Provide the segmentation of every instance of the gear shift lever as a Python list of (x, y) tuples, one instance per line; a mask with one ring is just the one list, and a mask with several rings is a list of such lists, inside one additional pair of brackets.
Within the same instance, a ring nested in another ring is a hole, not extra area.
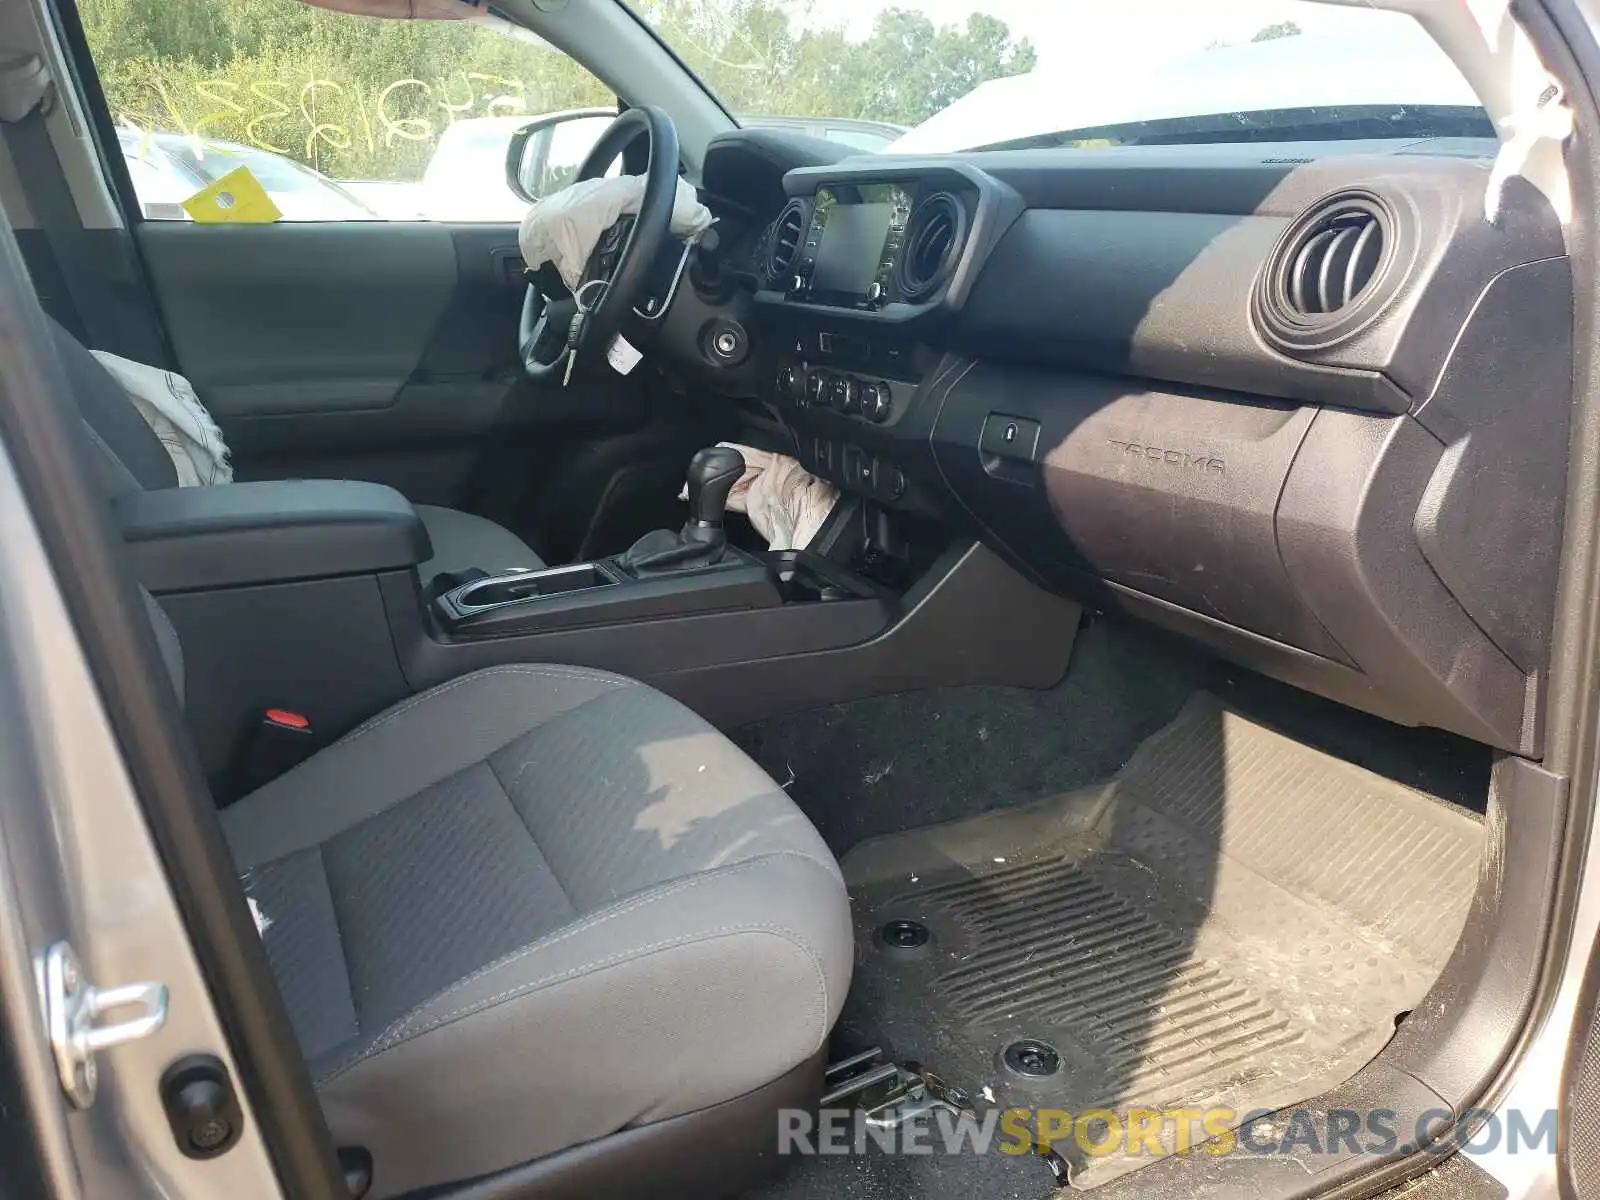
[(636, 576), (699, 570), (715, 566), (723, 561), (727, 548), (724, 520), (730, 493), (745, 472), (745, 461), (738, 451), (721, 447), (698, 451), (690, 464), (687, 481), (690, 516), (681, 533), (660, 531), (647, 535), (617, 560), (623, 569)]
[(690, 522), (685, 531), (686, 537), (702, 540), (692, 530), (722, 532), (729, 495), (744, 474), (746, 466), (743, 456), (735, 450), (721, 446), (699, 451), (692, 460), (688, 471), (687, 482)]

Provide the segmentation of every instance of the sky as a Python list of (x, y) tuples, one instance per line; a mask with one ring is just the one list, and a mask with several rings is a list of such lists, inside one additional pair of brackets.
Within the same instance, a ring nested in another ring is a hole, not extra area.
[(1199, 50), (1216, 41), (1245, 42), (1261, 27), (1291, 19), (1308, 31), (1347, 29), (1354, 23), (1410, 22), (1410, 18), (1396, 14), (1344, 8), (1298, 0), (813, 0), (813, 22), (826, 25), (846, 25), (854, 36), (867, 33), (877, 12), (894, 6), (918, 9), (940, 24), (962, 22), (973, 12), (985, 12), (1005, 21), (1015, 33), (1031, 38), (1038, 50), (1042, 70), (1080, 69), (1105, 70), (1108, 62), (1135, 57), (1164, 57)]

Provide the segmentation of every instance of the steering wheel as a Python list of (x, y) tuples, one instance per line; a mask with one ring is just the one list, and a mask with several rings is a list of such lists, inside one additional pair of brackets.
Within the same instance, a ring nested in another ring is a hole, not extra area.
[[(662, 108), (642, 105), (622, 113), (594, 145), (578, 172), (577, 181), (602, 178), (622, 153), (641, 133), (648, 136), (649, 156), (643, 200), (637, 219), (624, 217), (605, 239), (589, 266), (582, 284), (587, 293), (602, 292), (589, 314), (575, 353), (582, 354), (608, 348), (645, 286), (651, 268), (669, 235), (676, 198), (679, 167), (679, 143), (674, 123)], [(568, 328), (551, 329), (552, 301), (531, 283), (523, 305), (519, 328), (519, 353), (527, 376), (538, 383), (561, 378), (566, 362)]]

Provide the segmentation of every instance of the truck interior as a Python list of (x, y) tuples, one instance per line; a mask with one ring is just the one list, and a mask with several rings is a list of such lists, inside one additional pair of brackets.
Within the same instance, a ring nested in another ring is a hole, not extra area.
[[(20, 477), (59, 499), (39, 520), (83, 636), (102, 649), (103, 693), (181, 766), (131, 768), (174, 876), (239, 884), (180, 891), (204, 934), (235, 943), (211, 968), (219, 1007), (235, 1012), (233, 1066), (286, 1194), (394, 1197), (1038, 1198), (1089, 1190), (1099, 1199), (1364, 1194), (1438, 1164), (1402, 1135), (1364, 1156), (1220, 1155), (1162, 1134), (1138, 1153), (1090, 1151), (1106, 1124), (1002, 1155), (778, 1154), (781, 1112), (848, 1112), (882, 1139), (936, 1114), (1230, 1111), (1389, 1109), (1402, 1131), (1434, 1111), (1442, 1132), (1495, 1088), (1536, 1004), (1564, 876), (1586, 683), (1579, 601), (1593, 419), (1580, 367), (1594, 274), (1557, 152), (1508, 167), (1494, 112), (1418, 114), (1435, 133), (1374, 136), (1365, 113), (1302, 113), (1236, 138), (1144, 123), (970, 153), (872, 154), (767, 121), (742, 128), (628, 4), (500, 6), (615, 89), (616, 117), (577, 176), (641, 175), (645, 194), (589, 261), (604, 296), (587, 314), (549, 271), (526, 272), (513, 225), (433, 221), (171, 222), (143, 216), (72, 0), (20, 6), (57, 48), (55, 102), (6, 125), (4, 264), (20, 301), (0, 314), (0, 341), (43, 399), (0, 425)], [(181, 488), (166, 447), (92, 350), (187, 376), (228, 440), (234, 482)], [(841, 497), (809, 546), (773, 550), (727, 502), (746, 465), (729, 443), (789, 455)], [(716, 216), (715, 235), (685, 246), (669, 229), (680, 174)], [(618, 334), (644, 354), (627, 375), (606, 362)], [(1495, 79), (1493, 55), (1457, 60), (1474, 85)], [(1448, 50), (1453, 14), (1424, 25)]]

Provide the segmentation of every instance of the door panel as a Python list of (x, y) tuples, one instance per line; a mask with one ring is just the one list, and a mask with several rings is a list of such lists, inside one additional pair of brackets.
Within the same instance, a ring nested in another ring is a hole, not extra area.
[[(120, 197), (144, 273), (126, 293), (130, 306), (159, 317), (173, 354), (128, 350), (122, 340), (92, 334), (84, 340), (184, 372), (223, 428), (239, 479), (346, 477), (391, 484), (415, 501), (460, 507), (506, 524), (550, 558), (572, 552), (607, 509), (637, 511), (639, 464), (657, 466), (653, 523), (675, 524), (687, 413), (652, 370), (617, 376), (598, 354), (582, 365), (570, 388), (529, 385), (517, 360), (517, 323), (525, 290), (515, 221), (527, 210), (505, 183), (505, 158), (514, 130), (547, 111), (612, 108), (615, 92), (556, 47), (467, 21), (396, 23), (247, 0), (211, 0), (217, 21), (189, 30), (161, 4), (83, 3), (84, 29), (72, 49), (100, 129), (100, 166)], [(185, 220), (184, 202), (242, 165), (253, 174), (284, 218), (267, 226)], [(317, 105), (276, 104), (274, 88), (300, 94), (292, 63), (318, 63)], [(371, 39), (401, 32), (390, 53), (372, 54)], [(269, 62), (258, 51), (264, 37), (286, 53)], [(161, 79), (159, 104), (149, 94), (152, 66)], [(575, 166), (579, 146), (560, 147)]]
[(137, 236), (179, 365), (217, 419), (233, 452), (237, 478), (342, 477), (392, 484), (416, 502), (471, 506), (485, 492), (510, 495), (506, 473), (524, 481), (520, 509), (549, 461), (583, 441), (635, 428), (647, 420), (649, 404), (639, 383), (606, 373), (585, 373), (569, 389), (532, 387), (521, 374), (515, 345), (524, 287), (515, 227), (384, 222), (213, 226), (144, 221)]
[(137, 235), (181, 366), (218, 419), (384, 408), (392, 404), (417, 367), (434, 329), (452, 300), (458, 274), (455, 250), (447, 227), (423, 224), (360, 223), (232, 225), (144, 222)]

